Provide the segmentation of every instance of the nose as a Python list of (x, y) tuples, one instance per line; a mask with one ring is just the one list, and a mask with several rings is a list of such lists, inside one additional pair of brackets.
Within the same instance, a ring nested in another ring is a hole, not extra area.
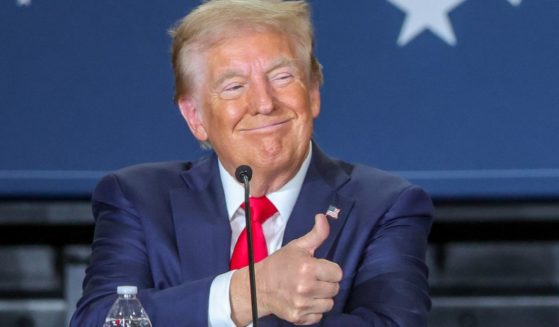
[(268, 114), (272, 112), (274, 108), (274, 103), (272, 91), (270, 84), (267, 80), (261, 79), (263, 80), (254, 81), (251, 88), (251, 114)]

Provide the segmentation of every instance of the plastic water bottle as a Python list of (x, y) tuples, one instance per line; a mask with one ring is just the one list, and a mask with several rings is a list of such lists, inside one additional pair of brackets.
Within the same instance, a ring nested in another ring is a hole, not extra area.
[(119, 286), (117, 289), (118, 297), (117, 299), (111, 308), (105, 320), (103, 327), (152, 327), (151, 322), (140, 302), (136, 297), (137, 291), (137, 286)]

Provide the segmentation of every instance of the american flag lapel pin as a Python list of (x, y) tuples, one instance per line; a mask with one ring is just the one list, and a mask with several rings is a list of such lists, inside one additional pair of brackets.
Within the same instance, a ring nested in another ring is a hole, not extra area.
[(334, 219), (337, 219), (340, 212), (340, 209), (332, 205), (330, 205), (327, 210), (326, 212), (326, 216), (328, 216)]

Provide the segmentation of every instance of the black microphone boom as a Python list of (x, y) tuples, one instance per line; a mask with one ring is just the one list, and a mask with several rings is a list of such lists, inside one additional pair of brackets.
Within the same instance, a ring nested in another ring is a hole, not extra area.
[(252, 176), (252, 170), (250, 166), (246, 165), (240, 165), (235, 172), (235, 176), (238, 181), (244, 184), (245, 192), (245, 213), (247, 237), (249, 268), (249, 279), (251, 295), (252, 321), (253, 327), (257, 327), (258, 321), (257, 303), (255, 279), (254, 254), (251, 220), (251, 213), (249, 201), (250, 191), (250, 187), (249, 182)]

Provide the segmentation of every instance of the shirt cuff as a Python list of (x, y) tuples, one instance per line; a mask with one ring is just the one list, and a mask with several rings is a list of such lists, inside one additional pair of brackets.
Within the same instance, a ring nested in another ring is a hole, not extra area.
[(217, 276), (216, 276), (212, 282), (210, 289), (209, 300), (208, 319), (209, 327), (222, 327), (220, 326), (229, 327), (235, 327), (235, 325), (231, 318), (230, 289), (230, 283), (234, 271), (230, 271)]

